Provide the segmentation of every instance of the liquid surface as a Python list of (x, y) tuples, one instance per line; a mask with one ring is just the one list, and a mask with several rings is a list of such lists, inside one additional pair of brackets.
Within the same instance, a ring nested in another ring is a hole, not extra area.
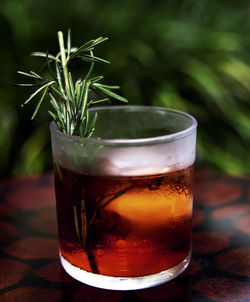
[(96, 176), (80, 174), (63, 168), (55, 163), (55, 182), (57, 205), (60, 250), (64, 258), (72, 264), (87, 271), (109, 276), (128, 277), (143, 276), (163, 271), (175, 266), (189, 255), (191, 244), (191, 223), (193, 191), (193, 167), (163, 175), (136, 177), (116, 177)]

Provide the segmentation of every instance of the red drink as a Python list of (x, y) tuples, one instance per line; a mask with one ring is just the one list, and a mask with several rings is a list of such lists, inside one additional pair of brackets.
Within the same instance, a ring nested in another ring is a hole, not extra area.
[(84, 270), (102, 275), (124, 277), (144, 276), (167, 270), (189, 257), (191, 246), (191, 224), (193, 189), (193, 166), (180, 170), (159, 175), (141, 176), (98, 176), (82, 174), (64, 168), (55, 163), (55, 182), (57, 205), (60, 251), (63, 258), (73, 265)]

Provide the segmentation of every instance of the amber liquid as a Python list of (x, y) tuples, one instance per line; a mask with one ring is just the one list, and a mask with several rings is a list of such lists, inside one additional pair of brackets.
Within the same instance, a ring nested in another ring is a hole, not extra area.
[(64, 168), (55, 163), (55, 181), (60, 249), (62, 256), (73, 265), (90, 272), (111, 276), (128, 277), (143, 276), (160, 272), (168, 269), (176, 265), (186, 258), (190, 252), (191, 244), (191, 225), (193, 186), (192, 178), (193, 172), (193, 167), (161, 175), (133, 177), (96, 176), (77, 173)]

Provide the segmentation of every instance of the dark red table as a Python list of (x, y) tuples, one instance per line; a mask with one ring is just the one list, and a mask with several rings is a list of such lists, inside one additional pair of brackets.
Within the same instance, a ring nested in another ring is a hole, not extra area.
[(0, 182), (0, 301), (30, 302), (53, 301), (115, 302), (136, 301), (181, 301), (204, 302), (220, 301), (225, 302), (243, 302), (250, 301), (250, 179), (236, 178), (205, 171), (197, 171), (196, 176), (196, 191), (194, 207), (193, 257), (189, 268), (175, 280), (163, 285), (149, 289), (125, 292), (102, 290), (84, 285), (74, 280), (65, 273), (61, 267), (58, 258), (57, 229), (52, 175), (43, 175)]

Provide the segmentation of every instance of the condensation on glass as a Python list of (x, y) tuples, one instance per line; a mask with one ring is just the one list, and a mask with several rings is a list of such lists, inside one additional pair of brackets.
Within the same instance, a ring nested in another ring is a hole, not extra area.
[(91, 139), (70, 136), (61, 133), (51, 123), (52, 149), (53, 153), (60, 251), (60, 260), (65, 270), (73, 277), (82, 282), (96, 287), (119, 290), (129, 290), (150, 287), (169, 281), (178, 275), (187, 267), (191, 257), (192, 235), (193, 173), (195, 157), (197, 121), (191, 116), (182, 112), (156, 107), (132, 106), (97, 107), (89, 111), (91, 119), (98, 112), (95, 135)]

